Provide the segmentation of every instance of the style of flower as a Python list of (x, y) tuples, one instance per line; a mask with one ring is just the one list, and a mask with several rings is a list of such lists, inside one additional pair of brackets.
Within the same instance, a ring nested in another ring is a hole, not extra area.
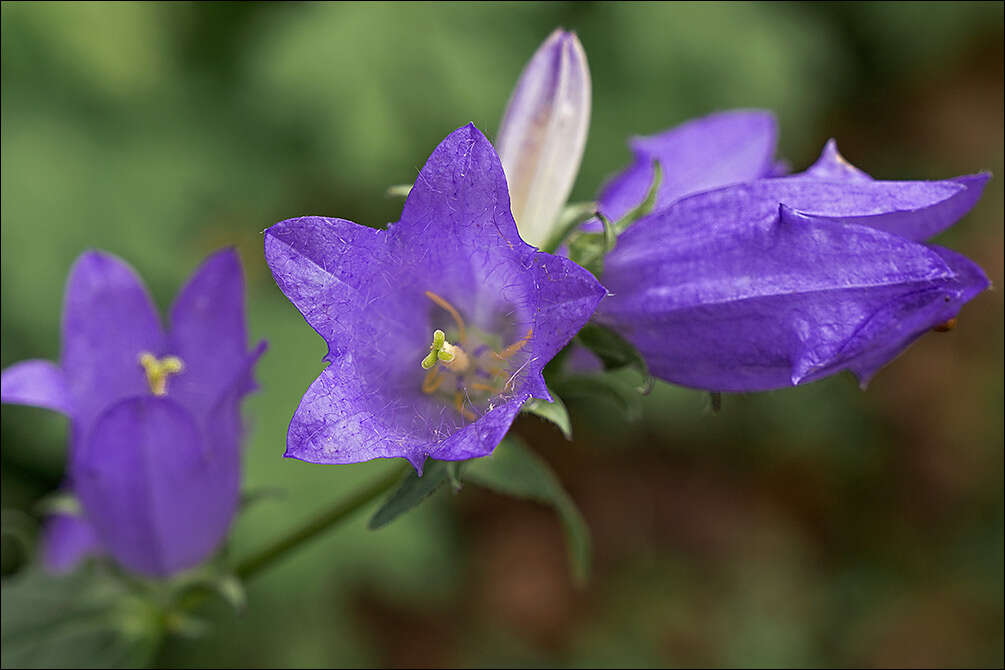
[(227, 532), (239, 501), (241, 424), (239, 401), (255, 387), (251, 372), (266, 343), (248, 353), (244, 308), (244, 282), (238, 258), (234, 250), (223, 250), (206, 260), (179, 294), (170, 311), (170, 332), (165, 332), (149, 295), (134, 271), (117, 257), (98, 251), (85, 252), (75, 263), (68, 279), (62, 319), (62, 353), (60, 365), (37, 359), (16, 364), (2, 372), (2, 402), (46, 407), (70, 418), (70, 445), (66, 483), (79, 502), (79, 514), (60, 513), (50, 519), (45, 531), (45, 563), (53, 571), (66, 571), (87, 554), (106, 553), (127, 569), (149, 576), (164, 577), (201, 563), (217, 548)]
[[(659, 155), (672, 190), (661, 188), (656, 210), (627, 229), (605, 260), (602, 280), (612, 294), (599, 307), (595, 319), (617, 331), (636, 346), (656, 376), (678, 384), (715, 391), (757, 391), (804, 383), (847, 369), (857, 375), (863, 387), (879, 369), (925, 332), (950, 326), (963, 305), (990, 285), (985, 275), (974, 263), (950, 250), (920, 242), (954, 224), (975, 205), (989, 176), (981, 174), (934, 182), (877, 181), (847, 163), (830, 142), (818, 162), (806, 172), (790, 177), (759, 179), (772, 171), (774, 131), (763, 122), (745, 142), (734, 143), (718, 161), (703, 155), (689, 167), (690, 153)], [(602, 197), (613, 215), (632, 204), (647, 177), (641, 161), (610, 183)], [(695, 147), (710, 125), (700, 121), (663, 135), (661, 146)], [(753, 176), (739, 184), (742, 164)], [(716, 182), (734, 184), (705, 191)], [(745, 111), (737, 118), (752, 119)]]
[(557, 28), (539, 48), (523, 71), (508, 103), (496, 141), (496, 147), (508, 181), (512, 212), (521, 236), (526, 242), (539, 247), (550, 240), (558, 223), (559, 213), (569, 196), (580, 166), (589, 128), (591, 97), (591, 82), (585, 51), (574, 33)]
[(487, 455), (499, 444), (522, 405), (531, 397), (551, 400), (541, 373), (544, 366), (583, 326), (606, 291), (590, 274), (567, 259), (536, 251), (520, 238), (512, 215), (505, 176), (493, 147), (476, 127), (469, 125), (452, 132), (432, 153), (406, 200), (400, 221), (381, 231), (334, 218), (306, 217), (279, 222), (265, 232), (265, 256), (279, 287), (328, 345), (327, 366), (306, 391), (289, 425), (286, 456), (315, 463), (340, 464), (395, 457), (406, 458), (420, 473), (425, 459), (460, 460)]

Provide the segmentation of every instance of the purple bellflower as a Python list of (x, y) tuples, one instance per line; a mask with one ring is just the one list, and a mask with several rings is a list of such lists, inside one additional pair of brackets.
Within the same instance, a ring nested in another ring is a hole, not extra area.
[(523, 71), (510, 99), (501, 123), (496, 145), (508, 182), (512, 211), (521, 236), (526, 242), (539, 247), (550, 240), (559, 222), (559, 213), (572, 188), (580, 166), (589, 128), (591, 97), (591, 82), (585, 51), (574, 33), (557, 28), (539, 48)]
[[(635, 142), (636, 163), (609, 183), (601, 197), (601, 210), (616, 218), (641, 201), (652, 180), (652, 158), (658, 158), (665, 173), (654, 211), (628, 227), (605, 260), (602, 280), (612, 294), (598, 308), (596, 320), (620, 333), (637, 347), (655, 376), (682, 385), (715, 391), (758, 391), (809, 382), (846, 369), (857, 375), (863, 387), (880, 368), (925, 332), (952, 322), (963, 305), (990, 285), (985, 275), (973, 262), (949, 250), (922, 242), (953, 224), (973, 207), (990, 175), (980, 174), (933, 182), (877, 181), (844, 161), (831, 141), (814, 167), (792, 177), (766, 178), (775, 175), (773, 119), (764, 113), (744, 111), (719, 114), (692, 122), (657, 137)], [(704, 143), (722, 153), (696, 151)]]
[(16, 364), (2, 372), (2, 402), (42, 407), (60, 412), (70, 417), (69, 488), (79, 501), (79, 514), (59, 513), (49, 519), (44, 536), (44, 562), (51, 571), (66, 571), (87, 554), (107, 553), (130, 571), (161, 578), (199, 564), (217, 548), (227, 532), (239, 501), (241, 442), (240, 400), (255, 387), (251, 372), (266, 343), (248, 353), (244, 309), (244, 281), (236, 252), (225, 249), (206, 260), (177, 297), (170, 311), (170, 332), (165, 332), (149, 295), (134, 271), (119, 258), (97, 251), (86, 252), (75, 263), (68, 278), (62, 321), (62, 357), (59, 365), (37, 359)]
[(591, 275), (567, 259), (536, 251), (520, 238), (511, 212), (506, 180), (497, 153), (479, 130), (470, 124), (451, 133), (429, 157), (406, 200), (400, 221), (381, 231), (340, 219), (309, 217), (286, 220), (265, 231), (265, 256), (279, 287), (328, 345), (327, 366), (306, 391), (289, 425), (286, 456), (314, 463), (343, 464), (392, 457), (406, 458), (420, 473), (425, 459), (462, 460), (488, 455), (499, 444), (522, 405), (531, 397), (551, 400), (541, 373), (544, 366), (587, 321), (606, 291)]

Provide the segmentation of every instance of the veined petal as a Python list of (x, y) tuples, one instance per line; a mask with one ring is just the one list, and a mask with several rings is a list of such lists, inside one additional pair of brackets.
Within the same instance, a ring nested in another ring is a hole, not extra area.
[(120, 399), (151, 393), (139, 360), (140, 353), (149, 352), (157, 356), (163, 355), (166, 341), (156, 310), (143, 284), (132, 268), (116, 257), (103, 252), (89, 251), (78, 258), (70, 272), (65, 295), (62, 324), (62, 367), (73, 403), (75, 424), (74, 431), (83, 439), (98, 414)]
[[(428, 456), (450, 460), (487, 454), (496, 446), (521, 405), (531, 395), (548, 398), (540, 370), (586, 321), (605, 291), (590, 274), (569, 261), (535, 251), (520, 238), (510, 210), (505, 178), (497, 155), (480, 131), (470, 125), (453, 132), (432, 153), (408, 197), (400, 221), (382, 233), (346, 221), (313, 217), (283, 221), (266, 232), (266, 258), (280, 287), (328, 343), (330, 364), (307, 390), (289, 426), (287, 456), (318, 463), (353, 463), (377, 458), (404, 457), (419, 470)], [(418, 364), (429, 351), (433, 329), (460, 331), (461, 321), (473, 339), (470, 353), (491, 363), (470, 390), (463, 382), (437, 394), (438, 385), (424, 390), (426, 371)], [(473, 402), (469, 393), (477, 384), (481, 399)]]
[[(956, 192), (947, 197), (915, 207), (908, 203), (902, 203), (903, 211), (889, 213), (881, 218), (871, 218), (871, 214), (860, 220), (828, 214), (826, 205), (818, 205), (814, 210), (822, 221), (826, 218), (846, 223), (856, 223), (873, 226), (918, 241), (927, 240), (954, 224), (971, 210), (980, 198), (990, 177), (990, 173), (979, 173), (945, 180), (924, 182), (882, 182), (890, 185), (901, 184), (916, 190), (927, 184), (932, 193), (944, 192), (946, 186), (957, 186)], [(835, 140), (831, 139), (826, 145), (820, 157), (815, 164), (805, 171), (787, 178), (791, 180), (807, 179), (831, 182), (872, 182), (873, 178), (850, 163), (839, 153)], [(805, 201), (814, 196), (810, 195)]]
[(210, 449), (191, 414), (168, 397), (147, 396), (126, 399), (112, 406), (99, 417), (85, 444), (75, 455), (72, 472), (75, 490), (103, 546), (125, 567), (145, 575), (166, 576), (195, 565), (207, 558), (223, 539), (237, 505), (240, 467), (237, 445), (214, 445)]
[(775, 155), (777, 138), (777, 123), (772, 113), (761, 110), (734, 110), (714, 114), (687, 122), (655, 136), (635, 138), (631, 143), (634, 156), (634, 163), (604, 186), (599, 197), (599, 209), (611, 219), (620, 218), (642, 202), (652, 183), (654, 159), (660, 162), (663, 176), (656, 203), (657, 208), (668, 205), (683, 196), (732, 184), (771, 176), (776, 169)]
[(70, 571), (84, 558), (101, 552), (101, 545), (90, 524), (82, 517), (66, 514), (57, 514), (47, 519), (43, 535), (43, 563), (47, 570), (55, 574), (62, 574)]
[(539, 247), (550, 238), (560, 210), (567, 199), (579, 170), (588, 132), (591, 101), (591, 81), (585, 53), (575, 34), (557, 28), (544, 42), (523, 71), (506, 109), (497, 138), (497, 149), (507, 177), (513, 215), (524, 240)]
[(245, 287), (240, 261), (234, 249), (225, 249), (210, 256), (199, 268), (178, 295), (171, 309), (168, 353), (180, 357), (184, 364), (183, 370), (169, 379), (170, 396), (195, 415), (202, 418), (245, 367), (248, 356), (244, 301)]
[(0, 400), (4, 403), (26, 405), (49, 409), (72, 417), (73, 411), (73, 404), (63, 371), (56, 365), (46, 360), (29, 360), (7, 367), (0, 375)]
[[(769, 198), (759, 205), (751, 191), (767, 181), (692, 196), (643, 220), (622, 235), (615, 250), (608, 256), (603, 279), (613, 296), (600, 303), (598, 320), (618, 330), (641, 351), (655, 376), (687, 386), (720, 391), (756, 391), (787, 386), (857, 365), (874, 371), (907, 344), (910, 337), (899, 332), (882, 341), (862, 333), (883, 332), (876, 314), (896, 313), (900, 319), (911, 318), (910, 334), (923, 332), (918, 324), (936, 325), (986, 285), (983, 275), (961, 274), (941, 254), (915, 242), (865, 226), (835, 225), (778, 205)], [(848, 211), (870, 206), (868, 196), (840, 201)], [(938, 300), (946, 309), (929, 309)]]

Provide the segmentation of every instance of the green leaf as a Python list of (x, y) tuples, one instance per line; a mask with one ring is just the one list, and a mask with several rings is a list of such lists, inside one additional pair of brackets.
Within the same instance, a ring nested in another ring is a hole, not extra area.
[(606, 370), (615, 370), (624, 367), (629, 367), (638, 370), (643, 378), (643, 385), (636, 390), (645, 395), (653, 389), (654, 380), (643, 357), (634, 346), (615, 331), (604, 326), (591, 322), (582, 328), (577, 336), (580, 342), (600, 358)]
[(271, 499), (275, 500), (280, 499), (285, 497), (287, 493), (285, 489), (278, 487), (262, 486), (242, 491), (238, 509), (241, 513), (260, 502)]
[(649, 188), (645, 197), (641, 203), (631, 210), (614, 225), (615, 230), (618, 236), (639, 219), (649, 214), (654, 208), (662, 180), (662, 171), (659, 161), (654, 159), (652, 163), (653, 169), (653, 177)]
[(640, 419), (643, 411), (642, 398), (637, 389), (614, 375), (579, 375), (562, 380), (557, 387), (564, 397), (568, 399), (583, 398), (599, 399), (617, 405), (619, 413), (629, 421), (636, 421)]
[(569, 414), (561, 398), (549, 389), (553, 399), (550, 403), (545, 400), (534, 398), (529, 399), (522, 407), (521, 411), (538, 416), (556, 425), (561, 431), (567, 440), (572, 440), (572, 429)]
[(153, 605), (132, 594), (106, 574), (87, 568), (62, 576), (52, 576), (34, 568), (3, 581), (0, 613), (0, 642), (4, 667), (89, 667), (102, 668), (141, 667), (150, 664), (162, 636), (162, 621)]
[(426, 463), (423, 476), (419, 477), (415, 471), (410, 472), (371, 518), (367, 526), (372, 530), (376, 530), (386, 525), (420, 503), (436, 491), (448, 478), (447, 462), (430, 460)]
[(559, 515), (565, 533), (573, 579), (579, 585), (585, 585), (589, 577), (591, 554), (589, 529), (576, 506), (546, 462), (515, 437), (509, 436), (488, 456), (467, 461), (462, 473), (463, 480), (504, 494), (532, 500), (553, 506)]

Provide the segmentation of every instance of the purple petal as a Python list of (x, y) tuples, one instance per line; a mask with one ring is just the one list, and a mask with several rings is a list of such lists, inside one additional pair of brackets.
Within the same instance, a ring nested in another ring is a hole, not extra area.
[(69, 572), (82, 560), (88, 556), (101, 553), (101, 545), (90, 524), (82, 517), (65, 514), (57, 514), (47, 519), (43, 534), (43, 564), (48, 571), (55, 574), (61, 574)]
[[(896, 204), (903, 211), (893, 211), (880, 218), (867, 215), (866, 219), (858, 220), (827, 211), (835, 206), (834, 202), (819, 202), (812, 208), (820, 220), (830, 219), (845, 223), (857, 223), (874, 227), (917, 241), (924, 241), (953, 225), (973, 208), (982, 195), (985, 186), (990, 177), (990, 173), (980, 173), (940, 181), (922, 182), (879, 182), (890, 185), (903, 184), (904, 190), (913, 189), (916, 195), (927, 186), (930, 195), (943, 193), (947, 190), (953, 190), (951, 195), (940, 197), (923, 204), (907, 201)], [(873, 178), (848, 162), (838, 151), (835, 140), (831, 139), (826, 145), (818, 161), (805, 172), (790, 176), (788, 180), (815, 180), (829, 182), (873, 182)], [(801, 202), (809, 202), (815, 197), (808, 191)], [(793, 199), (785, 202), (797, 209), (802, 209)]]
[[(406, 202), (401, 220), (383, 233), (340, 220), (311, 217), (281, 222), (266, 232), (266, 258), (281, 289), (328, 342), (330, 365), (307, 390), (289, 426), (287, 456), (318, 463), (353, 463), (381, 457), (405, 457), (419, 469), (427, 456), (446, 459), (485, 455), (495, 447), (518, 408), (531, 394), (547, 398), (540, 370), (586, 321), (605, 291), (587, 272), (566, 260), (539, 253), (520, 239), (510, 211), (505, 179), (497, 155), (482, 134), (471, 125), (450, 134), (430, 156)], [(447, 300), (464, 318), (469, 330), (488, 333), (506, 347), (525, 339), (527, 344), (508, 359), (512, 375), (505, 387), (486, 401), (475, 404), (464, 394), (463, 412), (437, 396), (421, 392), (424, 371), (420, 366), (435, 328), (451, 328), (451, 317), (425, 295), (428, 290)]]
[(14, 365), (4, 370), (0, 376), (0, 399), (3, 403), (27, 405), (53, 410), (69, 416), (73, 414), (73, 405), (63, 372), (57, 365), (45, 360), (29, 360)]
[(589, 125), (591, 96), (589, 72), (585, 53), (576, 35), (557, 28), (537, 51), (522, 73), (506, 109), (497, 138), (498, 153), (507, 175), (513, 213), (523, 238), (534, 246), (540, 246), (550, 238), (560, 210), (567, 199), (579, 170)]
[(122, 400), (101, 415), (84, 446), (77, 452), (73, 466), (74, 486), (87, 515), (103, 545), (123, 566), (140, 573), (153, 576), (166, 576), (200, 563), (213, 552), (225, 535), (237, 505), (240, 470), (238, 445), (205, 441), (191, 414), (168, 397), (147, 396)]
[(850, 163), (840, 154), (835, 140), (831, 138), (826, 144), (820, 156), (814, 165), (809, 168), (803, 173), (791, 176), (795, 178), (810, 178), (828, 181), (872, 181), (873, 178)]
[(237, 376), (245, 370), (247, 363), (247, 335), (244, 304), (245, 287), (240, 261), (234, 249), (225, 249), (209, 257), (200, 267), (179, 294), (171, 308), (169, 353), (180, 357), (184, 363), (184, 370), (168, 380), (170, 396), (198, 417), (204, 416), (225, 390), (232, 386)]
[[(985, 286), (986, 280), (960, 273), (937, 252), (906, 239), (864, 226), (837, 226), (774, 204), (775, 210), (750, 195), (768, 181), (692, 196), (639, 222), (620, 237), (617, 248), (606, 258), (604, 282), (613, 295), (600, 304), (598, 320), (618, 330), (639, 348), (657, 377), (687, 386), (720, 391), (754, 391), (788, 386), (858, 365), (874, 371), (907, 343), (902, 333), (887, 333), (888, 340), (860, 336), (876, 315), (888, 311), (913, 320), (907, 331), (944, 315), (925, 306), (941, 300), (952, 312)], [(870, 204), (851, 197), (841, 205), (852, 209)], [(920, 292), (930, 297), (923, 306), (916, 301)]]
[[(943, 259), (956, 275), (955, 280), (949, 287), (940, 291), (921, 291), (911, 296), (909, 301), (889, 305), (870, 320), (866, 327), (857, 333), (846, 349), (855, 357), (849, 357), (845, 365), (855, 373), (863, 389), (879, 369), (895, 357), (920, 336), (956, 317), (963, 305), (990, 286), (989, 280), (978, 266), (962, 255), (941, 247), (929, 247)], [(806, 372), (815, 378), (824, 375), (826, 371)]]
[(664, 174), (655, 206), (662, 207), (686, 195), (772, 175), (776, 169), (775, 156), (778, 123), (770, 112), (758, 110), (735, 110), (715, 114), (689, 121), (659, 135), (634, 139), (631, 144), (635, 159), (633, 165), (610, 181), (602, 190), (599, 200), (599, 209), (613, 220), (619, 218), (642, 202), (652, 182), (652, 162), (658, 159)]
[(76, 435), (84, 436), (98, 415), (113, 403), (123, 398), (151, 393), (144, 372), (138, 361), (141, 352), (149, 352), (157, 356), (164, 356), (165, 339), (156, 310), (142, 282), (131, 268), (118, 258), (104, 252), (88, 251), (78, 258), (70, 272), (64, 302), (62, 330), (62, 366), (73, 403)]

